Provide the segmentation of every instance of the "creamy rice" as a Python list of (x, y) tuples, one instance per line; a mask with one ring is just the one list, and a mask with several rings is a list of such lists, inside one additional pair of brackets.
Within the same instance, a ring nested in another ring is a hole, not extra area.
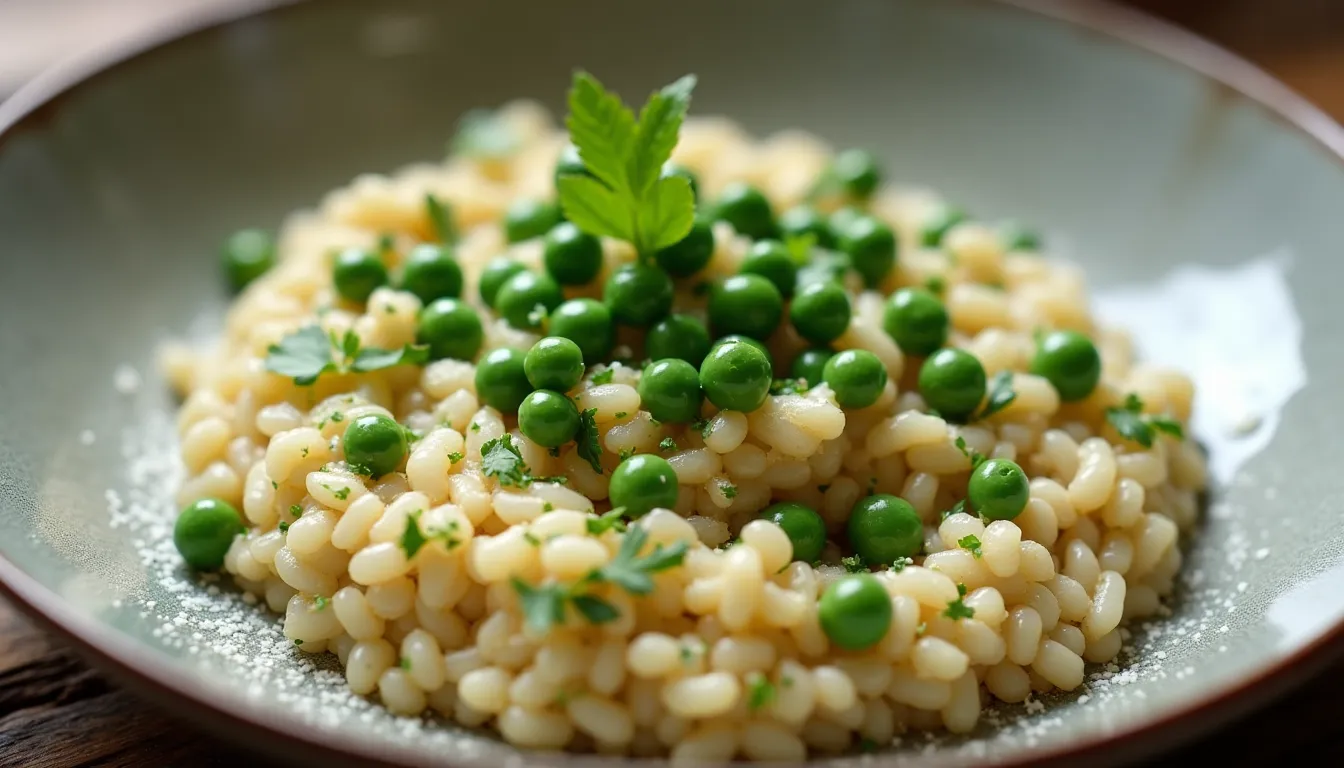
[[(638, 367), (590, 367), (577, 394), (580, 409), (595, 408), (605, 471), (598, 475), (569, 443), (553, 456), (520, 433), (515, 419), (479, 402), (471, 363), (448, 360), (358, 374), (329, 374), (307, 387), (264, 369), (266, 351), (292, 331), (316, 323), (337, 335), (353, 329), (365, 345), (391, 349), (415, 342), (418, 297), (379, 287), (363, 308), (341, 301), (332, 288), (332, 254), (345, 247), (372, 248), (384, 232), (396, 235), (388, 266), (433, 231), (423, 201), (428, 192), (451, 204), (462, 236), (455, 251), (485, 329), (485, 347), (528, 348), (541, 336), (512, 328), (479, 302), (474, 285), (486, 262), (503, 252), (538, 269), (540, 241), (506, 244), (499, 220), (512, 199), (551, 197), (552, 171), (565, 137), (537, 106), (517, 102), (499, 112), (522, 142), (513, 156), (487, 162), (458, 157), (385, 176), (365, 175), (286, 222), (279, 240), (279, 264), (238, 296), (216, 347), (171, 357), (167, 373), (185, 397), (177, 422), (187, 476), (177, 502), (219, 498), (241, 510), (247, 527), (224, 558), (227, 572), (279, 614), (297, 653), (335, 653), (352, 689), (405, 716), (434, 713), (468, 727), (492, 729), (519, 747), (670, 756), (683, 763), (720, 759), (789, 760), (888, 743), (908, 729), (970, 731), (988, 695), (1009, 702), (1082, 684), (1085, 664), (1108, 662), (1119, 652), (1122, 622), (1157, 611), (1181, 564), (1178, 535), (1193, 524), (1206, 476), (1197, 445), (1161, 435), (1147, 451), (1115, 434), (1104, 411), (1138, 391), (1147, 411), (1188, 421), (1194, 391), (1181, 373), (1136, 365), (1125, 334), (1094, 325), (1080, 272), (1029, 251), (1007, 251), (997, 230), (975, 222), (955, 225), (938, 248), (922, 248), (918, 232), (942, 204), (933, 193), (881, 187), (869, 206), (899, 234), (901, 259), (878, 292), (849, 283), (855, 316), (835, 348), (869, 350), (885, 364), (891, 380), (874, 406), (843, 411), (826, 385), (774, 397), (750, 414), (703, 409), (704, 430), (653, 422), (640, 407)], [(900, 495), (925, 521), (925, 553), (903, 568), (874, 573), (891, 598), (892, 624), (880, 643), (860, 653), (836, 649), (818, 623), (818, 599), (845, 571), (833, 542), (818, 565), (792, 561), (792, 544), (776, 525), (755, 519), (771, 501), (796, 500), (816, 510), (836, 534), (856, 502), (872, 492)], [(679, 446), (666, 455), (681, 485), (675, 510), (656, 510), (637, 521), (652, 543), (689, 545), (683, 564), (657, 574), (647, 596), (598, 586), (620, 618), (594, 626), (573, 613), (544, 635), (526, 628), (513, 581), (571, 581), (614, 558), (626, 533), (590, 534), (587, 522), (608, 509), (608, 480), (621, 452), (657, 454), (668, 436)], [(1016, 401), (991, 418), (960, 426), (928, 413), (915, 385), (916, 369), (881, 327), (885, 293), (941, 279), (952, 327), (947, 344), (973, 352), (989, 374), (1012, 370)], [(733, 180), (762, 188), (778, 211), (801, 201), (832, 155), (819, 139), (793, 131), (756, 141), (726, 119), (687, 122), (673, 158), (698, 173), (701, 194), (711, 198)], [(1037, 328), (1080, 330), (1096, 338), (1105, 373), (1095, 392), (1079, 402), (1063, 403), (1047, 380), (1026, 372)], [(941, 513), (966, 497), (971, 461), (967, 450), (1018, 462), (1031, 480), (1028, 507), (1013, 521)], [(367, 414), (386, 414), (420, 434), (401, 470), (372, 481), (344, 465), (341, 439), (348, 424)], [(676, 311), (704, 314), (694, 283), (736, 273), (750, 243), (720, 222), (713, 257), (703, 274), (678, 284)], [(534, 475), (568, 480), (505, 488), (481, 470), (481, 445), (508, 432)], [(413, 515), (427, 527), (455, 527), (456, 545), (430, 541), (409, 559), (400, 539)], [(625, 243), (606, 241), (599, 280), (565, 293), (600, 298), (602, 279), (635, 256)], [(786, 325), (767, 344), (784, 361), (806, 345)], [(960, 599), (972, 617), (949, 619), (948, 605)], [(980, 543), (978, 554), (957, 545), (969, 536)]]

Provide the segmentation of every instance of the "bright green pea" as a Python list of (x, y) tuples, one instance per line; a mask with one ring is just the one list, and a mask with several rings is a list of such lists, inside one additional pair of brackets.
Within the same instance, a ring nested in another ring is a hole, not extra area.
[(436, 360), (449, 358), (467, 361), (473, 360), (479, 351), (484, 337), (482, 324), (476, 311), (464, 302), (454, 298), (443, 298), (430, 303), (421, 311), (417, 325), (417, 342), (429, 345), (431, 358)]
[(754, 242), (743, 259), (739, 270), (740, 274), (755, 274), (767, 278), (785, 299), (792, 297), (796, 285), (797, 266), (785, 245), (777, 240), (767, 239)]
[(563, 220), (562, 212), (558, 204), (529, 199), (520, 199), (513, 202), (506, 211), (504, 221), (506, 237), (509, 243), (520, 242), (545, 235), (549, 230)]
[(835, 394), (837, 402), (842, 408), (849, 409), (865, 408), (875, 403), (881, 395), (888, 381), (887, 369), (874, 354), (865, 350), (853, 349), (837, 353), (828, 360), (823, 371), (823, 380)]
[(650, 329), (645, 339), (645, 355), (652, 360), (659, 360), (671, 358), (680, 359), (698, 367), (710, 349), (711, 341), (708, 331), (700, 321), (688, 315), (672, 314), (661, 320)]
[(753, 239), (775, 237), (778, 230), (769, 201), (759, 189), (740, 182), (735, 182), (727, 186), (723, 191), (714, 209), (715, 219), (730, 223), (738, 233)]
[(854, 199), (865, 200), (873, 194), (881, 180), (881, 172), (875, 158), (870, 152), (860, 149), (850, 149), (839, 152), (832, 165), (832, 172), (847, 194)]
[(478, 362), (475, 375), (475, 382), (478, 398), (484, 403), (504, 413), (516, 412), (527, 395), (534, 391), (525, 373), (525, 353), (512, 348), (504, 347), (491, 350)]
[(525, 373), (530, 384), (537, 389), (548, 389), (566, 393), (578, 384), (585, 371), (585, 361), (580, 347), (573, 341), (567, 338), (555, 336), (548, 336), (536, 342), (525, 355), (524, 362)]
[(189, 567), (196, 570), (211, 571), (222, 569), (226, 555), (236, 536), (244, 534), (246, 529), (237, 510), (225, 501), (215, 498), (204, 498), (194, 502), (184, 509), (175, 522), (173, 533), (174, 545)]
[(638, 389), (643, 407), (657, 421), (667, 423), (686, 423), (699, 418), (703, 396), (696, 367), (683, 360), (673, 358), (659, 360), (646, 367), (641, 376)]
[(800, 336), (815, 344), (826, 344), (844, 334), (851, 320), (851, 305), (847, 294), (839, 284), (831, 282), (815, 282), (802, 287), (790, 306), (790, 321)]
[(672, 305), (674, 288), (669, 276), (661, 269), (637, 263), (626, 265), (615, 271), (608, 279), (604, 289), (603, 297), (617, 323), (639, 327), (648, 327), (669, 314)]
[(226, 240), (221, 250), (221, 259), (226, 279), (231, 290), (237, 292), (269, 270), (275, 264), (275, 247), (271, 236), (264, 231), (256, 229), (245, 229), (234, 233)]
[(884, 586), (871, 574), (860, 573), (844, 576), (828, 586), (818, 602), (818, 618), (822, 629), (833, 644), (841, 649), (855, 651), (865, 650), (879, 643), (886, 635), (892, 623), (893, 613), (891, 598)]
[(793, 560), (810, 563), (820, 560), (826, 541), (826, 527), (824, 521), (816, 511), (798, 502), (780, 502), (767, 507), (760, 513), (759, 517), (777, 524), (788, 535), (793, 547)]
[(815, 386), (824, 380), (824, 368), (826, 364), (834, 354), (829, 348), (817, 347), (802, 351), (793, 361), (790, 370), (790, 376), (796, 379), (802, 379), (806, 381), (809, 387)]
[(727, 278), (711, 288), (708, 304), (708, 315), (711, 328), (717, 335), (740, 334), (763, 340), (771, 336), (779, 324), (783, 311), (783, 298), (774, 284), (763, 276), (752, 274), (743, 274)]
[(907, 356), (922, 357), (928, 356), (944, 345), (949, 329), (949, 316), (942, 302), (928, 290), (914, 288), (901, 288), (887, 299), (883, 317), (883, 328)]
[(548, 275), (522, 271), (509, 278), (500, 288), (495, 298), (495, 309), (514, 328), (529, 330), (539, 328), (549, 313), (560, 305), (564, 299), (561, 287)]
[(877, 288), (895, 266), (897, 257), (897, 243), (893, 231), (886, 224), (871, 216), (861, 215), (847, 224), (839, 238), (839, 248), (848, 255), (855, 270), (862, 278), (866, 287)]
[(918, 376), (918, 388), (927, 405), (947, 419), (954, 421), (963, 421), (975, 411), (984, 397), (986, 388), (986, 374), (979, 360), (964, 350), (945, 347), (926, 359), (920, 369)]
[(375, 289), (388, 284), (389, 280), (388, 271), (382, 259), (378, 254), (358, 248), (349, 248), (338, 253), (333, 263), (333, 282), (337, 293), (345, 300), (359, 304), (364, 304)]
[(1076, 331), (1062, 330), (1048, 333), (1039, 339), (1036, 351), (1030, 366), (1031, 373), (1044, 377), (1055, 387), (1062, 401), (1072, 402), (1084, 399), (1092, 393), (1100, 380), (1102, 367), (1100, 356), (1095, 346), (1087, 336)]
[(415, 246), (406, 257), (402, 275), (402, 289), (413, 293), (425, 304), (440, 298), (460, 298), (463, 285), (463, 274), (450, 246), (426, 243)]
[(987, 459), (974, 469), (969, 480), (967, 500), (971, 510), (991, 520), (1014, 520), (1025, 508), (1030, 498), (1030, 488), (1026, 475), (1019, 465), (1007, 459)]
[(827, 248), (834, 247), (835, 241), (834, 234), (825, 217), (813, 207), (808, 205), (799, 205), (784, 212), (779, 218), (779, 227), (784, 238), (811, 236), (815, 237), (816, 245)]
[(760, 407), (768, 396), (773, 377), (769, 360), (765, 354), (750, 344), (739, 342), (732, 342), (714, 346), (700, 367), (700, 384), (710, 402), (722, 410), (750, 412)]
[(624, 508), (626, 517), (637, 518), (656, 508), (673, 509), (677, 503), (679, 488), (676, 474), (668, 462), (660, 457), (646, 454), (639, 454), (626, 459), (613, 471), (609, 486), (609, 497), (613, 508)]
[(580, 415), (574, 402), (563, 393), (542, 389), (529, 393), (520, 405), (518, 420), (519, 428), (528, 439), (540, 446), (547, 448), (556, 448), (572, 440), (580, 427)]
[(711, 346), (711, 351), (715, 348), (727, 344), (735, 342), (739, 342), (748, 344), (762, 353), (773, 370), (774, 363), (772, 354), (763, 342), (754, 338), (738, 334), (730, 334), (716, 339)]
[(526, 267), (519, 262), (506, 256), (497, 256), (487, 263), (480, 276), (478, 290), (483, 303), (490, 308), (494, 308), (497, 295), (500, 289), (507, 280), (519, 272), (526, 271)]
[(711, 259), (715, 244), (711, 221), (697, 217), (690, 230), (684, 238), (676, 243), (660, 250), (655, 255), (656, 263), (672, 276), (682, 278), (691, 276), (705, 267)]
[(399, 424), (386, 416), (372, 414), (357, 418), (346, 429), (343, 440), (343, 446), (346, 463), (357, 472), (377, 478), (394, 471), (399, 467), (409, 451), (406, 430)]
[(901, 558), (914, 557), (923, 548), (924, 532), (921, 518), (909, 502), (897, 496), (886, 494), (874, 494), (859, 500), (852, 509), (847, 526), (847, 534), (851, 548), (871, 565), (890, 564)]
[(547, 271), (560, 285), (582, 285), (592, 281), (601, 269), (603, 260), (602, 246), (598, 238), (584, 232), (571, 222), (562, 222), (551, 229), (544, 238), (543, 261)]
[(578, 345), (585, 363), (596, 364), (606, 359), (614, 346), (615, 330), (611, 312), (605, 304), (590, 298), (579, 298), (563, 302), (551, 314), (549, 324), (550, 335), (566, 338)]

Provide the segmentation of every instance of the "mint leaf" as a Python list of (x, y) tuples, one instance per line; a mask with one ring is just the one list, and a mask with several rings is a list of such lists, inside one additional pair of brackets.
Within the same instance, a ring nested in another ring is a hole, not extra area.
[(640, 112), (627, 170), (631, 190), (636, 197), (642, 195), (658, 180), (664, 164), (668, 161), (677, 142), (680, 128), (690, 103), (691, 93), (696, 83), (695, 75), (687, 75), (652, 94)]
[(458, 234), (452, 219), (451, 207), (446, 203), (439, 200), (433, 193), (426, 193), (425, 198), (425, 203), (427, 214), (438, 241), (447, 244), (455, 243), (458, 239)]
[(566, 127), (584, 165), (595, 177), (613, 191), (627, 195), (631, 192), (627, 179), (627, 159), (636, 134), (635, 116), (616, 95), (610, 93), (587, 72), (577, 71), (574, 76), (568, 99), (569, 113), (566, 119)]
[(680, 176), (671, 176), (658, 180), (644, 197), (639, 206), (635, 247), (640, 254), (652, 253), (677, 243), (688, 234), (694, 222), (694, 197), (687, 179)]
[(566, 175), (557, 180), (559, 196), (566, 218), (587, 233), (597, 236), (606, 236), (629, 241), (635, 240), (635, 225), (630, 210), (619, 195), (592, 178), (576, 175)]
[(578, 457), (587, 461), (594, 471), (600, 475), (604, 473), (600, 462), (601, 452), (601, 446), (595, 416), (596, 408), (589, 408), (580, 413), (579, 429), (575, 437)]
[[(964, 597), (961, 597), (948, 603), (943, 615), (951, 620), (970, 619), (974, 617), (974, 609), (964, 604)], [(964, 590), (960, 593), (964, 596)]]
[(424, 365), (429, 361), (429, 347), (425, 345), (418, 345), (408, 344), (402, 348), (395, 350), (387, 350), (371, 347), (360, 349), (354, 354), (349, 369), (355, 372), (369, 372), (405, 364)]
[(983, 419), (1001, 411), (1015, 401), (1017, 394), (1013, 388), (1013, 374), (1009, 371), (1000, 371), (990, 382), (990, 390), (987, 403), (977, 418)]
[(302, 386), (312, 385), (324, 372), (336, 370), (337, 366), (333, 356), (332, 344), (327, 334), (317, 325), (308, 325), (283, 338), (280, 342), (269, 347), (265, 365), (266, 370), (292, 378), (295, 384)]
[(607, 601), (599, 597), (591, 595), (579, 595), (572, 598), (573, 605), (584, 617), (588, 621), (593, 624), (605, 624), (620, 618), (620, 612)]

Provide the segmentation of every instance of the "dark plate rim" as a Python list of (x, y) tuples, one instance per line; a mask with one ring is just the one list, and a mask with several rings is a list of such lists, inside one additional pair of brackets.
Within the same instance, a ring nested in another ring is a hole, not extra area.
[[(375, 747), (350, 734), (321, 732), (259, 717), (263, 711), (237, 698), (215, 700), (215, 691), (161, 663), (154, 654), (117, 633), (107, 633), (98, 622), (68, 607), (61, 598), (0, 554), (0, 592), (49, 630), (59, 634), (89, 660), (178, 716), (185, 716), (228, 743), (309, 761), (318, 757), (334, 765), (361, 764), (428, 765), (427, 756), (412, 749)], [(1314, 105), (1259, 68), (1215, 44), (1147, 14), (1099, 0), (963, 0), (973, 2), (990, 1), (1065, 22), (1085, 31), (1102, 34), (1195, 72), (1239, 98), (1256, 103), (1290, 129), (1305, 134), (1339, 162), (1344, 160), (1344, 129)], [(1010, 761), (990, 760), (999, 765), (1030, 766), (1092, 763), (1109, 764), (1138, 758), (1192, 739), (1289, 691), (1344, 653), (1343, 620), (1292, 653), (1253, 674), (1210, 691), (1162, 717), (1133, 727), (1051, 748), (1021, 751)], [(25, 127), (42, 123), (69, 92), (168, 47), (256, 15), (282, 13), (310, 5), (289, 0), (251, 0), (243, 4), (159, 26), (121, 44), (61, 63), (38, 76), (0, 105), (0, 143)], [(261, 738), (245, 745), (239, 737), (245, 731)], [(909, 757), (898, 752), (891, 755), (892, 762), (904, 762)]]

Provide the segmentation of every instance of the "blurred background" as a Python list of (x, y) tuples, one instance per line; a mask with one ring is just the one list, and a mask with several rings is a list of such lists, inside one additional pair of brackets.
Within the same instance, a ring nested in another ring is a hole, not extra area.
[[(1344, 3), (1337, 0), (1117, 0), (1123, 4), (1157, 15), (1194, 31), (1246, 57), (1284, 81), (1339, 120), (1344, 120)], [(0, 0), (0, 100), (15, 90), (24, 80), (63, 58), (124, 41), (152, 27), (201, 14), (217, 14), (239, 5), (255, 6), (266, 0)]]

